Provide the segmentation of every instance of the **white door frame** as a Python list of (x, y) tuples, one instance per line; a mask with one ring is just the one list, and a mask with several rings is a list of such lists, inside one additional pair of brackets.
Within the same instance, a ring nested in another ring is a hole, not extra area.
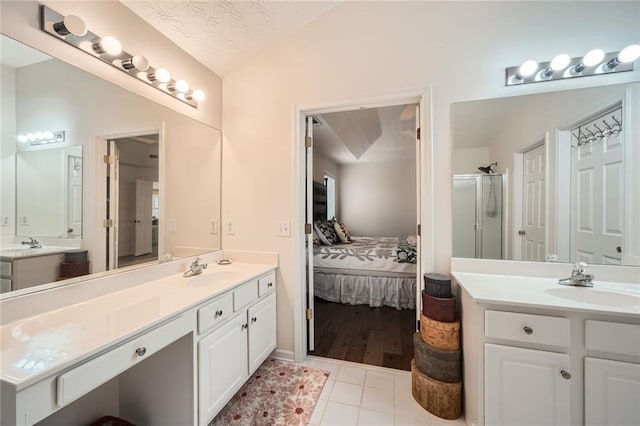
[[(159, 172), (160, 186), (159, 190), (160, 200), (160, 218), (165, 217), (165, 205), (162, 201), (165, 197), (165, 187), (163, 183), (165, 178), (165, 122), (160, 122), (155, 124), (148, 124), (126, 129), (118, 129), (107, 135), (96, 136), (93, 141), (94, 150), (93, 163), (95, 167), (93, 188), (87, 190), (92, 191), (91, 197), (95, 202), (95, 212), (96, 218), (93, 222), (92, 231), (92, 242), (88, 243), (87, 247), (93, 247), (93, 251), (90, 255), (92, 264), (92, 272), (102, 272), (106, 270), (106, 237), (103, 225), (106, 209), (106, 169), (103, 157), (107, 154), (107, 140), (139, 136), (157, 133), (159, 146)], [(159, 257), (164, 251), (164, 237), (163, 232), (158, 232), (158, 251)], [(83, 190), (83, 197), (87, 194)]]
[[(420, 90), (396, 93), (384, 96), (354, 99), (307, 106), (294, 106), (294, 137), (293, 141), (295, 156), (293, 163), (294, 189), (294, 216), (291, 224), (295, 230), (293, 239), (294, 259), (294, 276), (298, 284), (294, 286), (293, 310), (294, 314), (294, 361), (299, 362), (307, 357), (307, 332), (305, 311), (306, 307), (305, 246), (304, 228), (305, 222), (305, 147), (304, 143), (305, 133), (305, 117), (308, 115), (353, 110), (362, 106), (371, 107), (380, 107), (416, 103), (420, 104), (420, 119), (421, 137), (419, 150), (421, 169), (416, 171), (421, 178), (421, 213), (418, 219), (422, 230), (422, 253), (419, 257), (419, 271), (433, 271), (434, 257), (434, 243), (433, 206), (435, 206), (433, 182), (434, 154), (433, 149), (432, 89), (430, 87)], [(422, 283), (419, 279), (416, 286), (419, 290)], [(420, 300), (416, 301), (419, 310)]]

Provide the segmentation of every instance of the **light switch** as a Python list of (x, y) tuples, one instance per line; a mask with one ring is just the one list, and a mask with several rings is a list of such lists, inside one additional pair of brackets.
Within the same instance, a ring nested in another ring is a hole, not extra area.
[(225, 232), (228, 235), (235, 235), (235, 226), (233, 221), (232, 220), (228, 220), (224, 222)]
[(1, 226), (10, 226), (10, 219), (9, 215), (3, 215), (1, 219)]
[(218, 221), (214, 219), (211, 219), (210, 222), (210, 234), (216, 235), (217, 233), (218, 235)]
[(23, 226), (27, 226), (29, 223), (29, 221), (27, 216), (20, 216), (20, 225)]
[(290, 221), (277, 221), (276, 224), (276, 236), (283, 237), (290, 237), (291, 235), (291, 230)]

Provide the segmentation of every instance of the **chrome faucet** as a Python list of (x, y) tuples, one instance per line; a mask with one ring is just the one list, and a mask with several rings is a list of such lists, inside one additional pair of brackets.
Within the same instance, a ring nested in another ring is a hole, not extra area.
[(196, 257), (190, 266), (188, 270), (184, 272), (183, 276), (185, 277), (189, 277), (197, 275), (202, 273), (202, 271), (208, 267), (207, 263), (198, 263), (202, 260), (200, 257)]
[(31, 249), (42, 248), (42, 246), (36, 239), (32, 237), (28, 237), (29, 239), (29, 241), (22, 241), (21, 244), (24, 245), (29, 245), (30, 250)]
[(570, 286), (589, 287), (593, 287), (593, 283), (594, 275), (590, 274), (586, 274), (585, 271), (588, 265), (584, 262), (579, 261), (575, 263), (572, 273), (570, 277), (561, 279), (558, 280), (558, 284)]

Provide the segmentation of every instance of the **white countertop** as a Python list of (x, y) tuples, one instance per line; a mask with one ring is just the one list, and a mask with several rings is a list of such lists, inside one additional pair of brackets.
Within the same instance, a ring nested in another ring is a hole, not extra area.
[(61, 253), (79, 251), (80, 249), (71, 247), (53, 246), (49, 246), (49, 245), (38, 248), (30, 248), (27, 246), (19, 246), (14, 246), (0, 248), (0, 260), (11, 261), (15, 259), (30, 257), (34, 257)]
[(640, 322), (640, 285), (632, 283), (617, 283), (594, 280), (594, 287), (575, 287), (559, 285), (557, 278), (528, 277), (511, 275), (485, 274), (466, 272), (451, 272), (459, 285), (467, 291), (474, 300), (479, 303), (540, 308), (549, 308), (605, 314), (629, 316), (636, 316)]
[[(247, 281), (276, 268), (276, 265), (262, 264), (234, 263), (227, 266), (211, 265), (201, 275), (186, 278), (178, 274), (91, 299), (83, 302), (3, 325), (0, 329), (0, 356), (1, 380), (15, 385), (18, 390), (121, 342), (145, 330)], [(225, 269), (232, 273), (220, 274), (216, 272)], [(210, 276), (214, 284), (205, 285)]]

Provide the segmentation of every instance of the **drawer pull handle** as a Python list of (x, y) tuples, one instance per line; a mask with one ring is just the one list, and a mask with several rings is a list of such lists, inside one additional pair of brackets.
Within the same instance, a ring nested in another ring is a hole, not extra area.
[(269, 282), (267, 285), (268, 289), (269, 288), (273, 287), (273, 282)]
[(217, 310), (215, 313), (214, 319), (215, 318), (217, 318), (223, 315), (223, 310)]
[(241, 329), (244, 330), (248, 328), (248, 324), (242, 324), (242, 325)]
[(255, 323), (257, 320), (257, 318), (256, 317), (252, 317), (251, 319), (251, 323)]
[(139, 347), (141, 348), (137, 348), (135, 352), (136, 352), (137, 355), (141, 357), (144, 356), (147, 350), (146, 347)]
[(571, 378), (571, 374), (565, 370), (561, 370), (561, 375), (564, 379), (569, 380)]
[(526, 334), (531, 335), (529, 334), (533, 334), (533, 329), (531, 327), (525, 326), (523, 329), (525, 333)]

